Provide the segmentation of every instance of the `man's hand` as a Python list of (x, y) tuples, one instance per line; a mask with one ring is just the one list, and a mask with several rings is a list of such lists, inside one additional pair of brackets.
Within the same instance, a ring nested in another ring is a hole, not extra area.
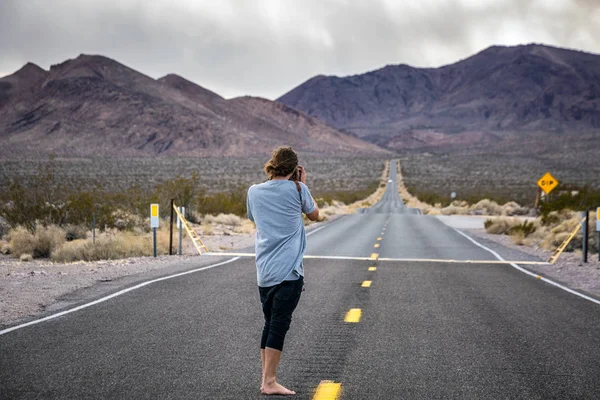
[(299, 171), (300, 175), (300, 181), (306, 185), (306, 171), (304, 167), (302, 166), (298, 166)]

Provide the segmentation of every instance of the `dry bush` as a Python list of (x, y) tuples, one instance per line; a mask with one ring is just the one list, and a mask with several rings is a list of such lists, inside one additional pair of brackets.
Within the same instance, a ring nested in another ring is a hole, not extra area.
[(35, 237), (33, 234), (23, 227), (17, 227), (9, 231), (8, 236), (9, 241), (13, 256), (18, 259), (22, 254), (32, 254), (35, 247)]
[(450, 205), (446, 207), (441, 209), (440, 212), (443, 215), (467, 215), (469, 212), (468, 204), (466, 204), (466, 202), (459, 201), (455, 201), (450, 204)]
[(34, 258), (49, 258), (54, 250), (62, 245), (66, 241), (65, 236), (65, 231), (59, 227), (53, 226), (44, 227), (38, 226), (35, 233), (35, 245), (32, 254)]
[(232, 214), (225, 214), (221, 213), (215, 216), (208, 214), (204, 216), (204, 222), (210, 224), (219, 224), (228, 226), (232, 227), (241, 226), (242, 224), (242, 218), (236, 215)]
[(484, 222), (484, 226), (487, 232), (491, 234), (495, 234), (502, 235), (508, 234), (509, 230), (515, 226), (521, 224), (520, 220), (515, 218), (501, 217), (489, 219)]
[(240, 226), (233, 227), (235, 228), (232, 230), (236, 233), (241, 234), (249, 234), (254, 233), (255, 229), (255, 227), (254, 223), (247, 219), (243, 220)]
[(85, 226), (77, 225), (69, 225), (64, 228), (65, 232), (65, 237), (66, 241), (71, 241), (79, 239), (86, 239), (87, 237), (87, 229)]
[(511, 201), (501, 206), (502, 211), (502, 215), (508, 216), (519, 215), (526, 215), (530, 212), (529, 208), (525, 207), (523, 207), (517, 203), (513, 201)]
[(35, 258), (45, 258), (50, 257), (51, 253), (65, 242), (65, 231), (55, 226), (47, 226), (49, 227), (38, 226), (34, 234), (22, 227), (17, 227), (9, 232), (10, 241), (10, 245), (14, 257), (18, 258), (23, 254), (30, 254)]
[(137, 227), (144, 227), (148, 225), (146, 218), (144, 218), (139, 215), (119, 209), (112, 213), (113, 223), (114, 227), (120, 230), (132, 230)]
[[(545, 235), (541, 240), (541, 247), (549, 250), (553, 250), (560, 246), (575, 228), (581, 220), (579, 213), (569, 212), (563, 212), (558, 214), (559, 218), (563, 218), (553, 226), (548, 226), (544, 231)], [(567, 251), (571, 251), (575, 248), (580, 248), (582, 239), (580, 231), (578, 232), (573, 239), (567, 249)]]
[[(80, 239), (65, 243), (52, 253), (52, 260), (56, 262), (94, 261), (101, 260), (110, 260), (142, 256), (153, 256), (153, 247), (152, 234), (137, 235), (132, 232), (108, 232), (98, 236), (95, 244), (90, 239)], [(157, 231), (157, 255), (168, 254), (169, 231), (165, 228)]]
[(483, 199), (469, 208), (476, 214), (483, 215), (504, 215), (502, 207), (495, 202), (488, 199)]
[(33, 260), (33, 256), (31, 254), (27, 254), (25, 253), (20, 255), (19, 260), (23, 262), (28, 262)]
[(8, 242), (4, 240), (0, 240), (0, 254), (6, 255), (11, 254), (12, 250), (10, 245), (9, 242)]

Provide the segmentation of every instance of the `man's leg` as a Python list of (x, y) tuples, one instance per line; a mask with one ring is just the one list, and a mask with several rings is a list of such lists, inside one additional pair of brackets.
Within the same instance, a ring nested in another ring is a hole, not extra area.
[(261, 391), (262, 394), (273, 395), (293, 395), (297, 393), (277, 383), (276, 378), (276, 373), (280, 360), (282, 351), (267, 347), (264, 351), (265, 355), (265, 364), (263, 384)]
[(265, 321), (262, 333), (260, 346), (261, 362), (262, 366), (261, 387), (260, 389), (262, 393), (265, 379), (265, 349), (270, 329), (273, 299), (274, 287), (266, 288), (259, 288), (260, 298)]
[(298, 303), (301, 293), (303, 285), (303, 279), (295, 281), (284, 282), (273, 295), (273, 302), (271, 312), (271, 321), (264, 354), (264, 358), (263, 381), (261, 391), (264, 394), (291, 395), (295, 393), (276, 382), (276, 372), (280, 361), (284, 340), (292, 319), (292, 314)]

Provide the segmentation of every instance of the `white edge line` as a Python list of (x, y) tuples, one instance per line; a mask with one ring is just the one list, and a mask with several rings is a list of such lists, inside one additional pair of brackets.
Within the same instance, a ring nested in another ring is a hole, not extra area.
[(306, 233), (306, 236), (309, 236), (328, 226), (332, 225), (330, 224), (325, 224), (322, 226), (317, 228), (310, 231), (311, 232)]
[[(591, 297), (560, 284), (547, 278), (543, 277), (539, 274), (533, 273), (521, 267), (514, 263), (509, 263), (509, 265), (526, 274), (534, 277), (552, 285), (575, 295), (599, 305), (600, 305), (600, 300)], [(481, 244), (466, 234), (455, 228), (452, 228), (457, 232), (481, 248), (488, 251), (501, 261), (505, 261), (498, 253), (492, 250)]]
[(241, 257), (236, 257), (219, 263), (196, 269), (167, 276), (144, 282), (129, 288), (127, 288), (112, 294), (88, 303), (83, 304), (74, 308), (67, 310), (39, 319), (5, 329), (0, 331), (0, 335), (3, 335), (13, 331), (19, 329), (57, 318), (89, 307), (100, 303), (129, 292), (157, 282), (193, 273), (213, 268), (238, 260)]

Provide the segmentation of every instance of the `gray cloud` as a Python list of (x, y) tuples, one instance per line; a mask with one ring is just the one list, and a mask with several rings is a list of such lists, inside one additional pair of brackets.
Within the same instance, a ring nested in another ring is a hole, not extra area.
[(429, 0), (411, 1), (389, 0), (306, 0), (301, 1), (269, 0), (248, 1), (244, 0), (145, 0), (1, 0), (0, 8), (0, 74), (10, 74), (29, 60), (45, 68), (81, 53), (106, 55), (153, 77), (177, 73), (227, 97), (249, 94), (273, 99), (316, 74), (348, 75), (399, 63), (433, 67), (458, 61), (492, 44), (516, 44), (536, 42), (600, 53), (600, 3), (596, 0)]

